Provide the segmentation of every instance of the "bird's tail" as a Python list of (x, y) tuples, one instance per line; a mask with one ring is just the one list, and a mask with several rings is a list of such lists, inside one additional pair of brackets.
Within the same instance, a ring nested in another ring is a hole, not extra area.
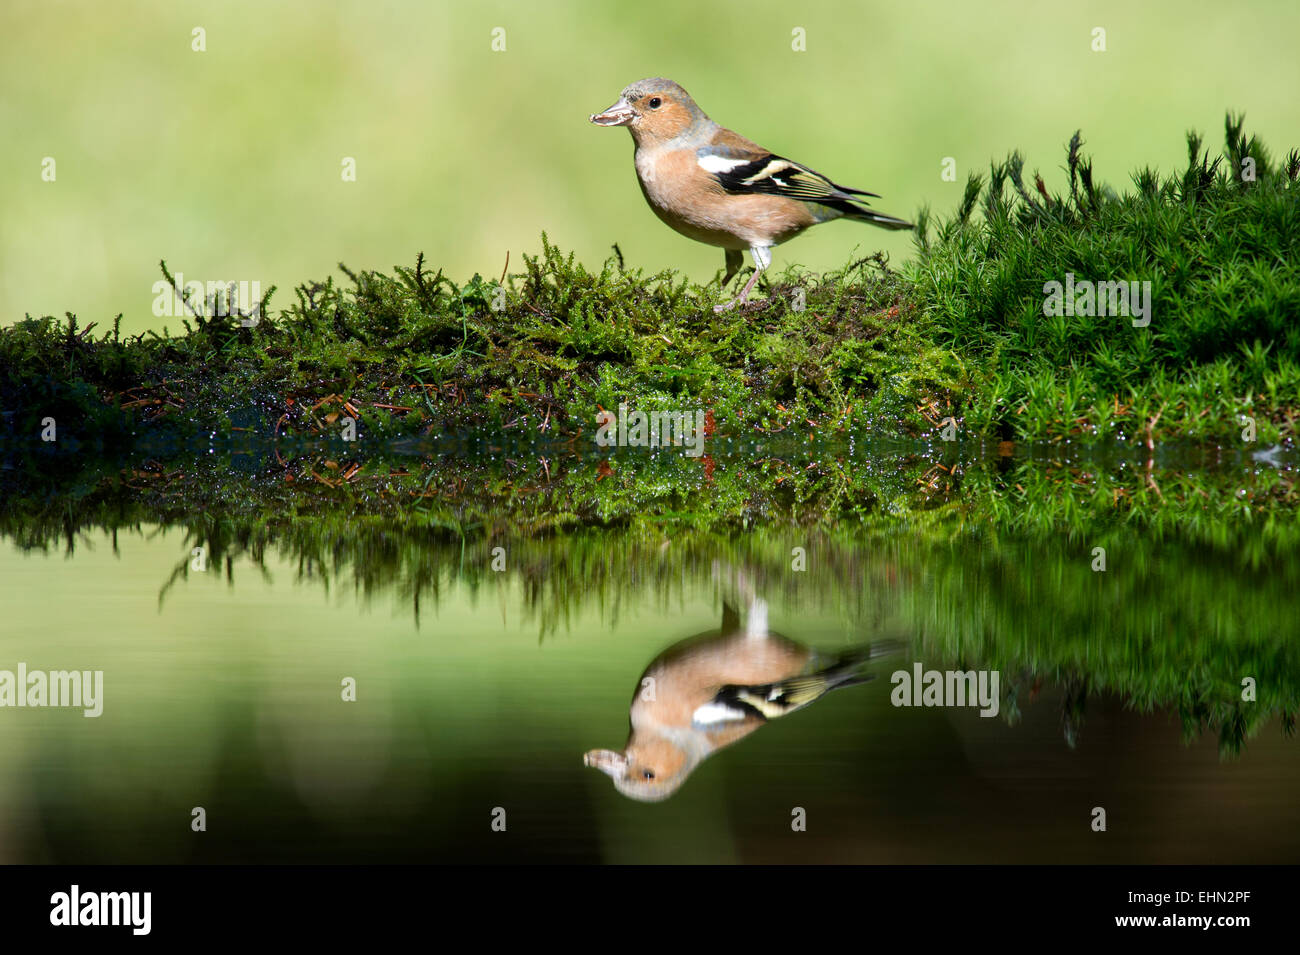
[(861, 672), (864, 666), (881, 658), (901, 651), (905, 644), (894, 640), (883, 640), (842, 653), (831, 665), (819, 673), (826, 678), (827, 684), (826, 692), (832, 689), (868, 682), (875, 678), (875, 674), (865, 674)]
[(877, 212), (869, 208), (853, 203), (845, 203), (849, 211), (845, 212), (846, 217), (852, 220), (865, 222), (892, 230), (914, 229), (914, 224), (902, 219)]

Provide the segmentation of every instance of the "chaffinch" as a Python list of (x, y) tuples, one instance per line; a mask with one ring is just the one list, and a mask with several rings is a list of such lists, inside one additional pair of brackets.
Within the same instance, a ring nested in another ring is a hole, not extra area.
[(778, 156), (709, 119), (679, 84), (659, 77), (631, 83), (611, 107), (589, 119), (601, 126), (628, 126), (635, 143), (635, 167), (644, 196), (659, 218), (685, 236), (725, 249), (726, 285), (742, 265), (742, 250), (749, 248), (756, 270), (735, 301), (717, 307), (718, 311), (746, 302), (759, 275), (771, 262), (771, 247), (794, 237), (812, 225), (842, 217), (891, 229), (911, 229), (912, 223), (871, 210), (862, 197), (878, 197), (873, 193), (841, 186), (808, 167)]
[(743, 628), (736, 611), (725, 604), (721, 630), (708, 632), (673, 645), (652, 662), (640, 680), (630, 708), (631, 733), (622, 752), (600, 749), (586, 752), (583, 763), (610, 775), (618, 792), (640, 801), (650, 802), (668, 799), (705, 758), (755, 731), (771, 719), (805, 707), (833, 689), (866, 682), (874, 677), (861, 671), (865, 663), (896, 648), (896, 644), (878, 643), (827, 659), (806, 646), (767, 630), (766, 604), (754, 599)]

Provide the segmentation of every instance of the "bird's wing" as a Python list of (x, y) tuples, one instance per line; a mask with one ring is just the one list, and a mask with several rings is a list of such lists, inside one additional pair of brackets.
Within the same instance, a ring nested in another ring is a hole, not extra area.
[(874, 675), (857, 673), (860, 664), (855, 661), (819, 672), (795, 677), (771, 684), (751, 686), (730, 685), (722, 687), (716, 696), (712, 705), (750, 714), (766, 720), (779, 717), (813, 702), (833, 689), (867, 682), (874, 679)]
[(811, 168), (763, 150), (746, 140), (735, 137), (740, 142), (718, 141), (697, 149), (696, 155), (699, 166), (712, 175), (724, 190), (732, 193), (777, 195), (796, 200), (818, 202), (855, 201), (854, 196), (877, 196), (873, 193), (838, 185)]
[(776, 718), (810, 703), (822, 696), (829, 688), (827, 680), (822, 675), (810, 675), (763, 686), (728, 686), (722, 688), (719, 697), (738, 709), (742, 708), (767, 719)]

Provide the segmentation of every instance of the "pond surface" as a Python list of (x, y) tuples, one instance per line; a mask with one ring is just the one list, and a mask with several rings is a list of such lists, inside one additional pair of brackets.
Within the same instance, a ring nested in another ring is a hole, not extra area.
[[(667, 464), (639, 457), (460, 462), (418, 453), (352, 465), (323, 453), (294, 457), (284, 472), (231, 459), (96, 464), (45, 494), (31, 472), (9, 467), (0, 541), (0, 672), (103, 671), (98, 717), (54, 705), (0, 707), (0, 862), (401, 862), (446, 861), (723, 862), (1300, 862), (1300, 762), (1293, 732), (1300, 682), (1293, 467), (1276, 461), (1070, 460), (973, 453), (953, 458), (846, 448), (836, 469), (797, 458), (741, 455)], [(928, 671), (972, 673), (968, 704), (923, 693)], [(203, 808), (207, 831), (192, 831), (195, 807)]]

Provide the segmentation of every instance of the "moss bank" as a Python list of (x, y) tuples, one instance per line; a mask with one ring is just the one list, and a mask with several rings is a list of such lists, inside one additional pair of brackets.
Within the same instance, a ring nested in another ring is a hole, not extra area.
[[(969, 181), (960, 207), (942, 222), (920, 216), (917, 259), (899, 271), (878, 256), (819, 277), (788, 269), (746, 308), (714, 314), (727, 291), (627, 267), (619, 250), (594, 270), (542, 240), (542, 251), (516, 272), (458, 283), (423, 262), (386, 272), (342, 270), (345, 280), (303, 283), (289, 306), (272, 313), (269, 293), (252, 314), (192, 300), (182, 334), (98, 335), (74, 317), (25, 319), (0, 331), (0, 406), (14, 438), (30, 441), (48, 416), (80, 440), (130, 442), (161, 423), (187, 433), (330, 436), (352, 419), (366, 436), (390, 437), (469, 429), (565, 438), (589, 437), (600, 409), (705, 410), (710, 435), (861, 435), (1054, 442), (1155, 443), (1162, 440), (1294, 442), (1300, 390), (1300, 157), (1294, 150), (1279, 164), (1229, 116), (1223, 154), (1214, 159), (1189, 135), (1187, 169), (1167, 176), (1140, 170), (1124, 195), (1097, 183), (1077, 133), (1066, 151), (1069, 192), (1057, 196), (1014, 155)], [(1082, 299), (1051, 315), (1046, 290), (1054, 281), (1070, 288), (1124, 281), (1146, 291), (1144, 325), (1122, 315), (1089, 315)]]

